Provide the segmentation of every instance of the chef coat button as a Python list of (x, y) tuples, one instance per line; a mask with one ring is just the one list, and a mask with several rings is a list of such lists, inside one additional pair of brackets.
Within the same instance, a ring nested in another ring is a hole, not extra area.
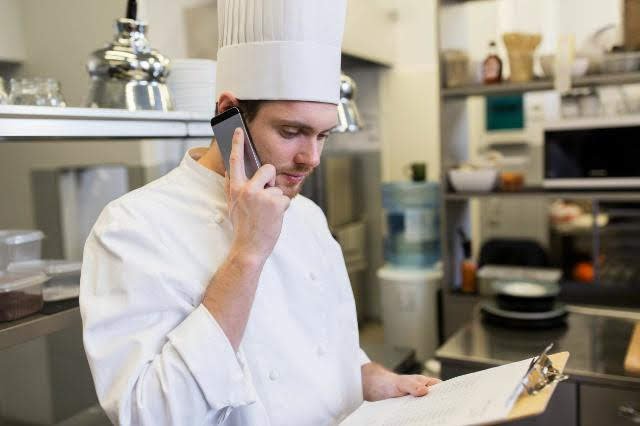
[(269, 379), (273, 381), (275, 381), (279, 378), (279, 374), (277, 370), (274, 369), (269, 372)]
[(224, 219), (223, 215), (221, 213), (217, 212), (214, 215), (214, 221), (218, 224), (222, 223)]
[(317, 347), (317, 355), (321, 357), (325, 355), (326, 353), (326, 349), (322, 345)]
[(314, 281), (318, 278), (317, 277), (313, 272), (309, 272), (309, 278), (313, 281)]

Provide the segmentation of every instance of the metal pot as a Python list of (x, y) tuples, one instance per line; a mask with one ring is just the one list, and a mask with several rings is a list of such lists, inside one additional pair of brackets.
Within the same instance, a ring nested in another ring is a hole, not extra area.
[(91, 77), (91, 85), (87, 105), (93, 107), (127, 109), (131, 111), (142, 110), (151, 110), (168, 111), (173, 109), (173, 104), (169, 90), (165, 82), (169, 72), (169, 59), (150, 47), (145, 35), (147, 28), (145, 23), (132, 19), (117, 19), (116, 26), (117, 33), (113, 42), (105, 47), (92, 53), (87, 64), (87, 69)]
[(499, 308), (506, 311), (521, 312), (547, 312), (554, 309), (556, 298), (559, 293), (559, 285), (552, 283), (548, 283), (523, 281), (521, 282), (499, 282), (494, 284), (494, 288), (496, 293), (496, 300)]

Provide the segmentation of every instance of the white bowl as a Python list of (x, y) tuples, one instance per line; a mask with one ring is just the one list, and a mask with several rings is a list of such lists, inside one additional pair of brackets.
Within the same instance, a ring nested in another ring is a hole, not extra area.
[(588, 58), (584, 57), (576, 57), (572, 65), (571, 72), (572, 77), (580, 77), (586, 75), (590, 62)]
[[(581, 56), (576, 56), (571, 68), (571, 77), (580, 77), (585, 76), (589, 68), (590, 62), (589, 58)], [(539, 59), (540, 63), (544, 76), (544, 77), (551, 78), (554, 76), (554, 67), (555, 55), (542, 55)]]
[(494, 189), (497, 181), (498, 171), (495, 169), (490, 169), (469, 170), (453, 169), (448, 172), (450, 182), (453, 188), (457, 192), (489, 192)]

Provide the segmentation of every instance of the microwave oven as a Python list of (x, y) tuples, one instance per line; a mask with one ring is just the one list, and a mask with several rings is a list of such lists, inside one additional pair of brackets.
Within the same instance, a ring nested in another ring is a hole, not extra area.
[(628, 117), (604, 118), (574, 120), (546, 126), (544, 132), (544, 172), (543, 187), (550, 189), (613, 189), (640, 188), (640, 116), (630, 116)]

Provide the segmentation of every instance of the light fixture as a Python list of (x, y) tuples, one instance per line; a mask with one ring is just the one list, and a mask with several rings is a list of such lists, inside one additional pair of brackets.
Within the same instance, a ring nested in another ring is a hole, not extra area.
[(345, 74), (341, 74), (340, 89), (340, 100), (338, 106), (338, 124), (331, 132), (337, 133), (356, 132), (362, 129), (362, 124), (358, 110), (354, 99), (357, 91), (355, 81)]

